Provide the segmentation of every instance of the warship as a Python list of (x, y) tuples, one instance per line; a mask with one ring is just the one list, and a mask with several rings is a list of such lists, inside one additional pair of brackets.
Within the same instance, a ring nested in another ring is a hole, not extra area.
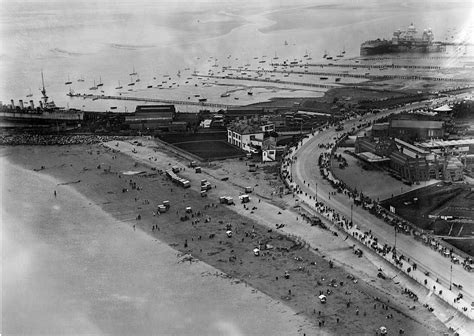
[(79, 125), (84, 118), (84, 112), (78, 109), (67, 109), (55, 105), (54, 101), (50, 101), (45, 89), (43, 73), (41, 73), (42, 79), (42, 88), (40, 89), (42, 96), (38, 106), (35, 106), (33, 100), (25, 103), (20, 99), (17, 106), (12, 98), (10, 105), (9, 103), (5, 105), (0, 102), (0, 121), (16, 124), (27, 124), (32, 126), (59, 125), (57, 124), (70, 125)]

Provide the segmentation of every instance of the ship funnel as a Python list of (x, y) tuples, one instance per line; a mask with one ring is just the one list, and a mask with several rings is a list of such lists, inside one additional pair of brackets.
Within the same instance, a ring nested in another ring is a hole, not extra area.
[(34, 109), (34, 104), (33, 100), (30, 100), (29, 102), (31, 109)]
[(14, 101), (15, 100), (11, 99), (11, 108), (14, 109), (15, 107)]
[(23, 100), (20, 99), (19, 101), (19, 105), (21, 109), (25, 109), (24, 108)]
[(40, 100), (39, 103), (42, 110), (43, 108), (43, 102)]

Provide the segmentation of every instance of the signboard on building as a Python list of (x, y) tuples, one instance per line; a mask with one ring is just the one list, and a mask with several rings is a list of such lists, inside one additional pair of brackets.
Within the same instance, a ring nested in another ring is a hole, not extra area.
[(390, 212), (395, 213), (396, 213), (395, 208), (396, 207), (390, 206), (389, 210), (390, 208)]

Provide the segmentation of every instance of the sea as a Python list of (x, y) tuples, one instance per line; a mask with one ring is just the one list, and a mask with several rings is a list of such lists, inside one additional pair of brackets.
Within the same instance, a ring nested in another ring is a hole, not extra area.
[[(57, 105), (95, 111), (132, 111), (142, 102), (118, 100), (94, 100), (67, 96), (68, 92), (129, 97), (139, 97), (197, 102), (201, 97), (218, 104), (241, 105), (268, 100), (274, 97), (318, 97), (324, 94), (324, 89), (248, 81), (220, 81), (213, 78), (197, 78), (193, 73), (219, 75), (222, 66), (257, 68), (263, 59), (266, 67), (273, 61), (289, 60), (320, 62), (324, 53), (334, 56), (345, 50), (345, 59), (359, 56), (360, 43), (370, 39), (390, 38), (395, 29), (404, 29), (412, 23), (420, 30), (431, 28), (437, 40), (454, 39), (458, 38), (473, 41), (474, 6), (472, 1), (411, 0), (407, 1), (365, 0), (346, 1), (338, 0), (297, 0), (293, 1), (269, 0), (238, 1), (232, 0), (156, 0), (83, 0), (79, 1), (59, 0), (10, 0), (1, 2), (0, 100), (5, 104), (21, 99), (27, 102), (33, 100), (36, 106), (41, 98), (42, 73), (47, 94)], [(181, 105), (177, 109), (184, 112), (197, 110), (201, 107)], [(95, 90), (89, 90), (98, 84), (104, 84)], [(227, 97), (220, 97), (225, 92), (232, 93)], [(315, 79), (297, 78), (307, 82)]]

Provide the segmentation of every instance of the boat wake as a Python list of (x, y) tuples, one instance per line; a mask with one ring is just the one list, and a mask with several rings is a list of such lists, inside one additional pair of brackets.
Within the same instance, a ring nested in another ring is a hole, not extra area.
[(111, 43), (113, 44), (109, 44), (112, 48), (130, 50), (134, 50), (152, 48), (156, 46), (154, 45), (139, 45), (123, 44)]
[(78, 56), (85, 55), (84, 53), (74, 52), (73, 52), (58, 48), (54, 48), (49, 50), (56, 55), (69, 56)]

